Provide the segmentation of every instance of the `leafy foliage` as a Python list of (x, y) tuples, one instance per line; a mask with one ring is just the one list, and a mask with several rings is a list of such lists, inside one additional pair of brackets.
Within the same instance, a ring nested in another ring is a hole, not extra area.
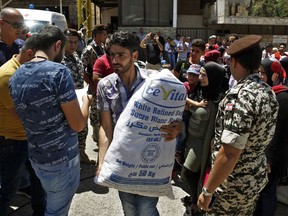
[(252, 14), (253, 16), (268, 17), (282, 17), (280, 18), (288, 17), (288, 7), (287, 0), (253, 0), (252, 7)]

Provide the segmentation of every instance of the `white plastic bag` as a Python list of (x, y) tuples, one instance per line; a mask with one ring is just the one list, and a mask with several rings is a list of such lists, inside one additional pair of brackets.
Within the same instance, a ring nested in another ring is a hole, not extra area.
[(159, 130), (162, 125), (167, 125), (173, 121), (181, 119), (186, 101), (186, 90), (184, 86), (170, 71), (166, 69), (147, 78), (142, 86), (133, 95), (119, 118), (114, 130), (113, 139), (111, 144), (105, 156), (101, 171), (96, 181), (98, 184), (118, 189), (118, 190), (130, 193), (153, 197), (164, 196), (173, 197), (171, 182), (171, 175), (174, 163), (176, 139), (165, 143)]

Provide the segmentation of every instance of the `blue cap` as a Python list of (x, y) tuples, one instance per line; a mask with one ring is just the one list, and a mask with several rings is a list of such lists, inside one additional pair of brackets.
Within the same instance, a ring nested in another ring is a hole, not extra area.
[(188, 69), (186, 72), (189, 73), (193, 73), (199, 75), (200, 73), (201, 66), (198, 64), (192, 64)]

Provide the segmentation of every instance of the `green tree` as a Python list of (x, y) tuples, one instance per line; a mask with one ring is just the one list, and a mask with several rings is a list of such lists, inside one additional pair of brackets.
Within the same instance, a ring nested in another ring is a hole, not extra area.
[(252, 14), (253, 16), (268, 17), (282, 17), (280, 18), (287, 17), (288, 15), (288, 7), (287, 0), (253, 0), (252, 7)]

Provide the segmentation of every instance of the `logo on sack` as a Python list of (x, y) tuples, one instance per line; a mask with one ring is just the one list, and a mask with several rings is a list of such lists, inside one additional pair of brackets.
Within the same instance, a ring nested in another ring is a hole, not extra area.
[(150, 80), (152, 81), (147, 81), (146, 84), (145, 88), (142, 94), (142, 97), (151, 103), (162, 107), (170, 108), (174, 108), (183, 107), (185, 103), (186, 99), (186, 90), (183, 84), (165, 80)]
[(159, 145), (156, 144), (156, 143), (152, 143), (147, 145), (142, 149), (141, 154), (141, 160), (146, 163), (151, 163), (155, 161), (155, 160), (159, 158), (161, 150), (160, 149)]

